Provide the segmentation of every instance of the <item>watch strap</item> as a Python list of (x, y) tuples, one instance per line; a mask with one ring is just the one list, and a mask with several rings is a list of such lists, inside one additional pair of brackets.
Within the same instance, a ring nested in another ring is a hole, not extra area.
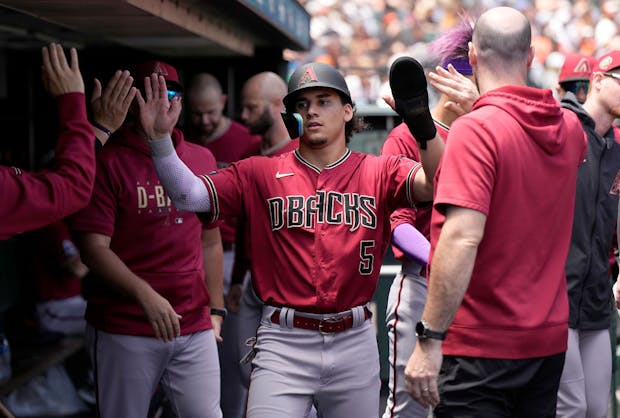
[(227, 314), (227, 309), (223, 308), (211, 308), (210, 311), (210, 315), (215, 315), (223, 317), (221, 318), (226, 318)]

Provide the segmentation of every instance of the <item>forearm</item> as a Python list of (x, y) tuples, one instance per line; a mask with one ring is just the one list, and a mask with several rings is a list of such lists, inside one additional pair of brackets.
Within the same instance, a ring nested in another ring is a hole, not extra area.
[(446, 220), (442, 228), (438, 242), (431, 263), (429, 286), (426, 305), (422, 316), (433, 330), (446, 330), (450, 325), (469, 285), (474, 266), (479, 244), (483, 235), (486, 216), (478, 211), (461, 208), (454, 208), (447, 211)]
[(232, 271), (231, 280), (231, 284), (242, 284), (246, 274), (250, 267), (248, 258), (246, 254), (246, 249), (245, 245), (246, 237), (246, 225), (243, 217), (240, 217), (235, 230), (235, 254)]
[(139, 303), (140, 297), (145, 291), (152, 290), (151, 286), (145, 281), (132, 272), (120, 258), (109, 248), (104, 246), (92, 245), (86, 244), (82, 250), (82, 257), (85, 263), (97, 277), (116, 289), (123, 294), (129, 296)]
[(429, 284), (426, 306), (422, 317), (429, 323), (432, 330), (446, 330), (450, 326), (469, 284), (477, 250), (458, 241), (442, 241), (437, 247), (433, 260)]
[(209, 194), (207, 189), (203, 182), (182, 162), (176, 153), (170, 136), (169, 135), (161, 139), (149, 141), (151, 149), (151, 154), (157, 174), (165, 189), (177, 209), (185, 211), (202, 212), (208, 212), (211, 208), (211, 204)]
[[(223, 295), (223, 252), (220, 235), (218, 231), (217, 236), (217, 240), (211, 239), (203, 239), (203, 251), (204, 261), (205, 281), (209, 294), (211, 308), (223, 308), (225, 305)], [(203, 234), (209, 234), (206, 230)]]
[(418, 147), (420, 155), (420, 161), (422, 165), (422, 169), (416, 174), (414, 190), (414, 196), (417, 201), (423, 202), (433, 200), (434, 186), (434, 179), (444, 148), (444, 141), (437, 133), (434, 139), (427, 142), (427, 148), (425, 149)]
[(14, 168), (0, 167), (0, 183), (2, 187), (2, 205), (0, 205), (0, 239), (5, 239), (17, 233), (35, 229), (54, 222), (71, 214), (87, 205), (91, 195), (95, 173), (94, 137), (86, 116), (84, 95), (80, 93), (64, 94), (57, 99), (59, 110), (59, 138), (56, 150), (55, 164), (53, 170), (30, 173)]
[(409, 258), (423, 264), (428, 264), (430, 248), (430, 244), (424, 235), (419, 232), (414, 226), (408, 223), (404, 223), (395, 227), (392, 236), (392, 243)]

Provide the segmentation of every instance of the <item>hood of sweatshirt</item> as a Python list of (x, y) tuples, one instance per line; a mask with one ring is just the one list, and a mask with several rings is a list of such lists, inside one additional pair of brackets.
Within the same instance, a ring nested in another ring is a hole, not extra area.
[(500, 88), (489, 91), (480, 97), (474, 104), (472, 110), (486, 106), (494, 106), (502, 109), (509, 113), (517, 121), (536, 144), (549, 154), (555, 154), (561, 150), (568, 138), (566, 124), (562, 123), (564, 112), (550, 90), (529, 87), (515, 86), (505, 86)]
[(566, 109), (570, 110), (576, 114), (583, 125), (595, 130), (595, 122), (578, 101), (575, 95), (571, 92), (567, 92), (567, 93), (561, 101), (561, 106)]
[[(131, 124), (125, 124), (116, 132), (112, 136), (109, 141), (109, 143), (130, 148), (147, 155), (150, 156), (151, 151), (145, 135), (141, 130), (137, 129), (135, 125)], [(179, 156), (181, 156), (185, 150), (186, 144), (183, 137), (183, 133), (175, 127), (171, 136), (176, 151)]]

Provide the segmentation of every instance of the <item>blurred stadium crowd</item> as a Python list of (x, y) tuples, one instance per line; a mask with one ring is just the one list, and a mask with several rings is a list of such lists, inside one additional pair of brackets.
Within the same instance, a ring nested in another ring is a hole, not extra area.
[(458, 23), (461, 14), (465, 13), (474, 19), (483, 11), (493, 6), (506, 5), (522, 10), (530, 19), (533, 29), (533, 41), (537, 55), (529, 73), (531, 85), (550, 88), (554, 87), (566, 53), (579, 52), (587, 55), (598, 56), (609, 50), (620, 49), (620, 0), (405, 0), (299, 0), (311, 15), (311, 35), (315, 44), (311, 51), (301, 54), (291, 51), (285, 51), (285, 59), (291, 62), (291, 71), (297, 64), (312, 60), (320, 60), (337, 65), (346, 75), (353, 98), (357, 104), (384, 104), (380, 96), (389, 92), (386, 81), (388, 68), (395, 58), (404, 54), (413, 56), (431, 69), (435, 64), (426, 51), (426, 45), (444, 31)]

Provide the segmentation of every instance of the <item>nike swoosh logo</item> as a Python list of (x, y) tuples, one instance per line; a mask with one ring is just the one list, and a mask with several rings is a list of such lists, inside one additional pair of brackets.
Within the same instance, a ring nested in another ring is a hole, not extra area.
[(275, 175), (276, 179), (279, 179), (285, 177), (292, 176), (296, 173), (281, 173), (278, 171)]

